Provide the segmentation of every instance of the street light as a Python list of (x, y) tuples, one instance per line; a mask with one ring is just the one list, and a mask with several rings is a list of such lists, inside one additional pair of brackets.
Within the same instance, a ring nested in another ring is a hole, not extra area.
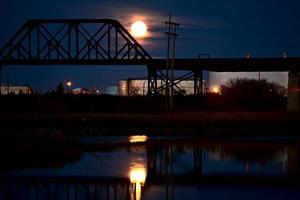
[(70, 87), (72, 86), (72, 82), (69, 80), (68, 79), (66, 83), (67, 87), (67, 93), (70, 94)]

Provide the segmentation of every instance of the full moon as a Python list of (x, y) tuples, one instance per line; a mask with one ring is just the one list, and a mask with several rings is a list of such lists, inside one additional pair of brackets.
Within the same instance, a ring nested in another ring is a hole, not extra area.
[(131, 26), (131, 32), (133, 36), (138, 37), (145, 37), (147, 32), (147, 27), (145, 23), (141, 21), (138, 21), (134, 22)]

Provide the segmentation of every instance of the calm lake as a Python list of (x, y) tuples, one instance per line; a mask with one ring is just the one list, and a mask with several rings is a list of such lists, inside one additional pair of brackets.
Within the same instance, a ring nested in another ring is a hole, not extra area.
[(77, 160), (58, 165), (56, 163), (47, 167), (39, 168), (33, 166), (28, 168), (1, 172), (0, 181), (0, 199), (130, 199), (134, 200), (147, 199), (231, 199), (300, 199), (300, 183), (299, 179), (300, 165), (300, 142), (286, 138), (272, 139), (268, 138), (217, 140), (206, 140), (194, 138), (173, 138), (163, 137), (149, 138), (143, 135), (127, 137), (83, 137), (79, 139), (88, 147), (92, 144), (93, 148), (86, 148), (81, 154)]

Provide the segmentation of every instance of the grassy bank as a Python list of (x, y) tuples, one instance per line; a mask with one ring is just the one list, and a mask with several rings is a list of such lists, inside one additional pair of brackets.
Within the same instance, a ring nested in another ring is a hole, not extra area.
[(262, 112), (188, 112), (178, 112), (159, 114), (143, 114), (133, 113), (129, 114), (123, 113), (85, 113), (35, 114), (31, 113), (21, 114), (0, 114), (1, 130), (11, 131), (12, 130), (17, 131), (53, 129), (62, 131), (67, 134), (76, 135), (104, 135), (108, 134), (121, 135), (135, 134), (162, 135), (193, 135), (214, 137), (223, 136), (229, 136), (274, 135), (287, 135), (298, 136), (300, 133), (300, 115), (295, 113), (290, 113), (282, 111)]
[[(6, 113), (78, 113), (148, 113), (152, 114), (165, 112), (165, 96), (156, 96), (152, 97), (148, 96), (119, 96), (97, 95), (64, 95), (46, 94), (44, 95), (0, 95), (1, 112)], [(177, 111), (229, 111), (235, 110), (252, 111), (261, 111), (284, 110), (286, 109), (286, 97), (279, 98), (271, 97), (267, 98), (263, 98), (260, 96), (254, 96), (245, 98), (243, 95), (234, 95), (224, 96), (213, 94), (208, 94), (203, 96), (174, 96), (174, 109)], [(238, 96), (240, 98), (231, 98), (234, 96)]]
[(214, 141), (229, 138), (258, 137), (256, 136), (290, 136), (295, 138), (300, 136), (300, 114), (280, 111), (264, 112), (193, 112), (173, 112), (161, 114), (114, 113), (18, 113), (0, 114), (0, 133), (1, 137), (0, 144), (0, 155), (4, 164), (1, 165), (0, 172), (15, 169), (20, 169), (34, 166), (40, 168), (51, 166), (60, 166), (66, 163), (73, 162), (79, 159), (82, 154), (83, 150), (94, 150), (100, 147), (111, 148), (110, 144), (99, 146), (99, 144), (90, 144), (87, 146), (80, 144), (78, 138), (72, 136), (109, 135), (133, 135), (138, 134), (172, 136), (195, 136), (206, 141)]

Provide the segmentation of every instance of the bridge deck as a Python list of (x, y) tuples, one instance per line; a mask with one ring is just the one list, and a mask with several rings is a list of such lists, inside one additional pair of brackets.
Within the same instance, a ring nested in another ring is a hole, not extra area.
[[(300, 71), (300, 57), (293, 57), (289, 58), (252, 58), (248, 59), (244, 58), (215, 58), (195, 59), (187, 58), (175, 59), (174, 69), (179, 70), (194, 70), (192, 71), (203, 70), (221, 72), (236, 72), (275, 71)], [(143, 59), (131, 60), (121, 59), (123, 60), (114, 59), (100, 60), (102, 59), (71, 60), (67, 59), (65, 60), (61, 59), (59, 60), (0, 60), (0, 65), (48, 65), (52, 66), (61, 65), (93, 65), (97, 66), (102, 65), (146, 65), (153, 69), (157, 70), (161, 70), (166, 68), (166, 59)]]
[[(300, 57), (296, 57), (292, 58), (252, 58), (248, 59), (244, 58), (223, 58), (189, 59), (176, 59), (174, 64), (174, 68), (178, 70), (198, 70), (200, 69), (209, 71), (224, 72), (244, 72), (267, 71), (300, 71)], [(155, 68), (160, 69), (165, 68), (166, 61), (162, 59), (153, 59), (150, 65)]]

